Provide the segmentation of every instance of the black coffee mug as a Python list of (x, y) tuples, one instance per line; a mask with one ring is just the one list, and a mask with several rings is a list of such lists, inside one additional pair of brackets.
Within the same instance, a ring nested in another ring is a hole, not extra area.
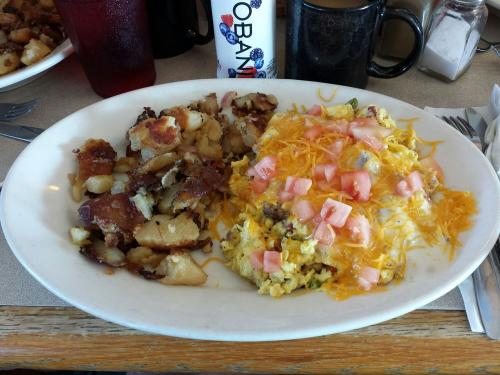
[[(313, 0), (288, 0), (288, 14), (285, 77), (289, 78), (325, 82), (363, 88), (368, 84), (368, 76), (383, 78), (391, 78), (401, 75), (416, 63), (423, 49), (424, 37), (421, 23), (415, 15), (405, 9), (386, 8), (383, 0), (360, 0), (347, 3), (347, 7), (334, 8), (336, 0), (323, 1)], [(400, 19), (406, 21), (411, 27), (415, 35), (415, 44), (409, 56), (403, 61), (393, 66), (385, 67), (372, 61), (376, 42), (382, 23), (391, 19)], [(337, 3), (346, 4), (346, 0), (342, 0)], [(357, 3), (358, 7), (349, 7)]]
[(196, 4), (196, 0), (147, 0), (147, 6), (149, 22), (154, 58), (164, 58), (178, 55), (190, 49), (195, 45), (201, 45), (210, 42), (214, 36), (210, 0), (200, 0), (204, 9), (208, 24), (208, 30), (206, 35), (200, 34), (197, 10)]

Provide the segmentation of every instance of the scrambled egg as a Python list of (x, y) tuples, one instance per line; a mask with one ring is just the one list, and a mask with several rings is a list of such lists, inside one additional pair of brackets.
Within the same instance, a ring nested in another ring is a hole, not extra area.
[[(471, 193), (448, 190), (443, 184), (443, 178), (437, 164), (429, 166), (429, 155), (423, 155), (423, 146), (430, 146), (433, 151), (439, 142), (427, 142), (419, 139), (410, 125), (407, 129), (398, 129), (386, 110), (372, 106), (359, 109), (350, 104), (324, 108), (314, 116), (295, 112), (279, 113), (272, 118), (256, 147), (256, 160), (252, 161), (246, 157), (232, 164), (233, 173), (230, 180), (231, 195), (228, 202), (231, 207), (232, 226), (222, 248), (231, 269), (257, 285), (259, 293), (278, 297), (300, 288), (325, 290), (340, 299), (379, 288), (395, 279), (403, 279), (406, 265), (406, 252), (414, 248), (430, 245), (438, 245), (449, 250), (451, 258), (455, 249), (460, 246), (459, 234), (472, 226), (472, 216), (476, 211), (475, 201)], [(327, 198), (348, 204), (351, 208), (350, 217), (364, 216), (369, 224), (369, 241), (360, 244), (346, 227), (330, 227), (334, 242), (327, 245), (318, 241), (317, 229), (319, 213)], [(337, 176), (354, 171), (368, 171), (371, 183), (369, 200), (357, 200), (342, 190)], [(271, 155), (276, 161), (276, 171), (263, 192), (253, 190), (251, 170), (257, 162)], [(312, 185), (306, 193), (289, 201), (280, 198), (289, 176), (312, 180)], [(323, 163), (335, 163), (337, 177), (328, 186), (322, 185), (315, 174), (315, 167)], [(418, 172), (423, 186), (406, 196), (396, 193), (397, 188), (411, 172)], [(360, 137), (350, 131), (353, 121), (369, 121), (372, 129), (382, 129), (376, 139)], [(279, 253), (279, 260), (272, 272), (265, 272), (256, 253), (263, 252)], [(301, 220), (294, 208), (298, 198), (307, 201), (317, 214), (313, 219)], [(343, 142), (342, 152), (332, 156), (329, 146), (337, 141)], [(370, 283), (362, 282), (367, 269), (377, 278)], [(306, 132), (316, 126), (318, 130), (314, 137), (305, 137)]]

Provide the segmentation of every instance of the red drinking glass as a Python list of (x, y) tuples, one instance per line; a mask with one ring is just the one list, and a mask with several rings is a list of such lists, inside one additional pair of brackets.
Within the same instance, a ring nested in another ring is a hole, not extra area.
[(55, 0), (56, 6), (61, 16), (64, 28), (70, 39), (82, 64), (86, 74), (94, 91), (101, 96), (108, 97), (132, 90), (152, 85), (155, 80), (156, 76), (148, 26), (145, 0)]

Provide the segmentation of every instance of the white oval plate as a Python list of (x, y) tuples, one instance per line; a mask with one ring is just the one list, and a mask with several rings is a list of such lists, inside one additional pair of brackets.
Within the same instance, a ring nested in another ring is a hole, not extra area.
[(486, 3), (491, 6), (497, 9), (500, 9), (500, 0), (487, 0)]
[(219, 263), (213, 262), (207, 267), (208, 281), (204, 287), (172, 287), (144, 280), (121, 269), (111, 276), (106, 274), (103, 267), (87, 261), (68, 240), (68, 228), (77, 223), (77, 205), (71, 201), (67, 174), (75, 169), (72, 151), (90, 137), (107, 139), (122, 151), (124, 134), (144, 106), (159, 110), (169, 106), (186, 103), (215, 91), (220, 99), (227, 90), (236, 90), (240, 94), (256, 91), (275, 94), (279, 100), (281, 109), (289, 109), (295, 103), (309, 106), (319, 102), (316, 90), (320, 89), (323, 97), (329, 97), (336, 88), (332, 85), (310, 82), (286, 80), (259, 80), (229, 79), (188, 81), (155, 86), (107, 99), (76, 112), (52, 126), (27, 147), (17, 159), (8, 174), (1, 194), (0, 219), (9, 245), (21, 263), (38, 281), (59, 297), (82, 310), (109, 321), (145, 331), (188, 338), (242, 341), (254, 341), (292, 339), (329, 334), (363, 327), (399, 316), (422, 306), (445, 294), (467, 277), (484, 259), (500, 231), (500, 189), (498, 180), (492, 168), (481, 152), (459, 133), (430, 114), (404, 102), (371, 92), (339, 86), (335, 102), (342, 103), (356, 96), (362, 105), (376, 104), (388, 109), (394, 118), (419, 118), (415, 125), (419, 135), (428, 140), (445, 140), (435, 156), (445, 170), (447, 184), (453, 188), (472, 191), (478, 199), (479, 211), (474, 228), (462, 236), (463, 247), (451, 263), (443, 251), (436, 249), (415, 250), (410, 253), (406, 280), (384, 292), (354, 297), (344, 301), (336, 301), (322, 293), (302, 293), (278, 299), (258, 295), (255, 288)]
[(0, 76), (0, 92), (8, 91), (24, 85), (32, 81), (52, 67), (63, 60), (73, 52), (73, 47), (69, 39), (67, 39), (58, 46), (48, 55), (37, 63), (24, 67), (2, 76)]

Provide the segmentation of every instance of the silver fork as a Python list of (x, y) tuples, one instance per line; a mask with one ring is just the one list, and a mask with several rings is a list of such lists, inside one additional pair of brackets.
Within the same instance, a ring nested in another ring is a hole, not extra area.
[(459, 116), (454, 117), (452, 116), (442, 116), (441, 118), (447, 123), (464, 135), (470, 140), (481, 150), (482, 148), (482, 144), (480, 138), (475, 129), (471, 126), (467, 120)]
[[(497, 241), (485, 260), (472, 275), (475, 294), (471, 295), (470, 290), (466, 289), (466, 282), (463, 282), (464, 286), (460, 285), (460, 289), (464, 297), (464, 304), (466, 305), (467, 315), (470, 313), (474, 314), (479, 309), (481, 319), (487, 335), (491, 338), (496, 339), (500, 339), (500, 243), (498, 239)], [(475, 129), (471, 126), (469, 122), (461, 117), (443, 116), (442, 119), (456, 129), (473, 142), (482, 150), (482, 144)], [(470, 283), (469, 279), (465, 280)]]
[(21, 103), (0, 103), (0, 121), (10, 121), (15, 119), (28, 113), (37, 105), (38, 101), (36, 98), (27, 102)]

